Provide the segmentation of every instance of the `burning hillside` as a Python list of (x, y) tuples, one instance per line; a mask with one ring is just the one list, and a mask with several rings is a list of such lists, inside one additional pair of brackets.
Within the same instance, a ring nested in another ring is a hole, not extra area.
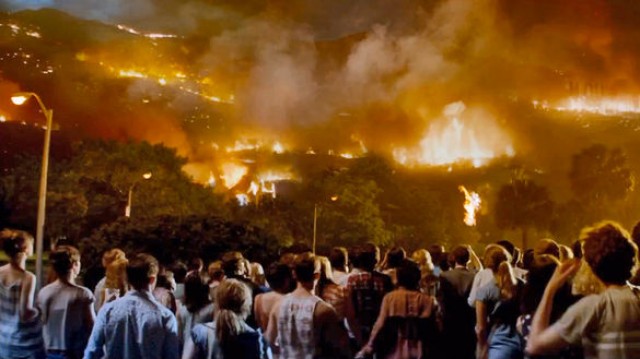
[[(287, 156), (329, 156), (343, 162), (375, 151), (409, 168), (428, 166), (484, 166), (497, 158), (526, 155), (527, 145), (544, 139), (529, 139), (530, 133), (518, 133), (525, 118), (509, 110), (514, 103), (534, 103), (534, 109), (592, 113), (602, 115), (640, 112), (636, 79), (640, 49), (633, 11), (640, 11), (640, 5), (604, 2), (599, 0), (530, 3), (499, 0), (398, 1), (391, 8), (382, 1), (369, 2), (366, 9), (334, 0), (320, 4), (297, 0), (285, 6), (255, 1), (240, 5), (227, 1), (216, 3), (198, 0), (154, 2), (132, 0), (128, 10), (100, 5), (90, 9), (73, 0), (58, 7), (72, 15), (52, 10), (22, 11), (0, 15), (0, 79), (5, 86), (38, 92), (56, 111), (56, 120), (80, 136), (146, 140), (174, 147), (191, 161), (187, 169), (197, 180), (243, 194), (275, 191), (274, 182), (298, 177), (291, 163), (282, 163)], [(8, 121), (24, 121), (29, 116), (0, 100), (0, 114)], [(585, 94), (575, 90), (575, 83), (597, 84), (597, 90)], [(358, 22), (346, 23), (335, 13), (358, 15)], [(7, 10), (20, 10), (27, 5), (12, 5)], [(38, 1), (25, 3), (38, 8)]]

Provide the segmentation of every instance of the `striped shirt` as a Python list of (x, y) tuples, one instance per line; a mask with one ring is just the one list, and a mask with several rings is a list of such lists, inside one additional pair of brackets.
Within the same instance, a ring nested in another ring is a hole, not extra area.
[(20, 320), (19, 307), (20, 297), (22, 290), (22, 282), (20, 281), (6, 286), (0, 283), (0, 358), (35, 358), (39, 357), (44, 353), (43, 348), (42, 329), (39, 317), (34, 318), (30, 321), (24, 322)]
[(634, 358), (640, 358), (640, 289), (629, 285), (610, 287), (600, 294), (590, 295), (582, 299), (572, 306), (566, 312), (553, 326), (562, 338), (569, 343), (583, 346), (585, 358), (613, 358), (617, 359)]

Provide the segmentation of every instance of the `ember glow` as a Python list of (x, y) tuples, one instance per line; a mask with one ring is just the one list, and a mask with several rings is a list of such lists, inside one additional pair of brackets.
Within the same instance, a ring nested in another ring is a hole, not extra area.
[(464, 219), (464, 223), (468, 226), (476, 226), (476, 214), (480, 207), (481, 203), (481, 199), (478, 193), (474, 192), (470, 192), (462, 185), (457, 188), (465, 195), (465, 200), (463, 205), (465, 212)]
[[(577, 97), (571, 97), (559, 102), (559, 104), (551, 108), (558, 111), (567, 112), (588, 113), (606, 116), (613, 116), (623, 114), (640, 114), (640, 96), (603, 97), (589, 96), (579, 96)], [(549, 109), (548, 101), (541, 104), (537, 101), (534, 101), (534, 107), (541, 108), (547, 110)]]

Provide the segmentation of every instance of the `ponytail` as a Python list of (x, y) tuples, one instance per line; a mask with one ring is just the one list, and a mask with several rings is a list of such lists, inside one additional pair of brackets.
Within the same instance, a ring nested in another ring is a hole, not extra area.
[(234, 337), (243, 332), (243, 323), (244, 321), (238, 314), (231, 310), (227, 309), (219, 309), (216, 316), (216, 337), (220, 344), (224, 344), (228, 342), (230, 338)]
[(243, 283), (234, 279), (226, 279), (217, 288), (215, 297), (215, 304), (216, 308), (215, 313), (215, 334), (223, 352), (229, 347), (229, 343), (234, 341), (236, 336), (244, 332), (245, 324), (244, 320), (250, 313), (252, 306), (251, 290)]
[(512, 267), (508, 261), (504, 261), (499, 264), (497, 272), (495, 274), (497, 285), (500, 290), (501, 299), (506, 300), (512, 300), (516, 293), (516, 289), (517, 282)]

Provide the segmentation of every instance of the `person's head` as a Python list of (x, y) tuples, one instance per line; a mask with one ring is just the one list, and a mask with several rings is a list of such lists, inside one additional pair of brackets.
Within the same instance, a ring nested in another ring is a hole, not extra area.
[(632, 276), (632, 270), (637, 262), (637, 247), (630, 239), (629, 234), (617, 223), (610, 221), (606, 221), (584, 229), (581, 234), (581, 238), (583, 242), (583, 252), (584, 258), (598, 278), (607, 285), (613, 284), (622, 285)]
[(419, 290), (420, 281), (421, 277), (421, 272), (419, 266), (414, 262), (405, 258), (400, 264), (397, 268), (397, 282), (398, 286), (402, 287), (408, 290)]
[(453, 260), (456, 265), (464, 266), (466, 267), (470, 259), (470, 254), (468, 248), (465, 246), (458, 246), (453, 249), (452, 254)]
[(495, 244), (491, 244), (486, 247), (484, 255), (484, 267), (491, 269), (494, 273), (497, 273), (499, 267), (502, 262), (510, 262), (511, 260), (510, 254), (507, 251), (503, 246)]
[(324, 256), (316, 256), (316, 258), (320, 265), (320, 279), (322, 280), (333, 281), (333, 272), (331, 264), (328, 258)]
[(227, 277), (240, 276), (244, 276), (246, 273), (246, 268), (243, 255), (237, 251), (231, 251), (225, 253), (222, 258), (222, 267)]
[(189, 260), (188, 265), (188, 271), (191, 272), (195, 272), (199, 273), (203, 270), (204, 264), (203, 260), (202, 259), (198, 257), (194, 257)]
[(510, 255), (511, 257), (511, 264), (514, 265), (520, 261), (521, 252), (519, 248), (518, 248), (511, 242), (507, 240), (501, 240), (495, 243), (505, 248)]
[(424, 249), (418, 249), (412, 253), (411, 259), (418, 264), (422, 271), (433, 271), (434, 267), (430, 253)]
[(390, 268), (398, 268), (403, 262), (406, 258), (406, 251), (401, 247), (395, 247), (390, 250), (389, 251), (387, 255), (387, 267)]
[(348, 262), (348, 253), (346, 247), (333, 247), (329, 255), (329, 259), (334, 270), (345, 271), (347, 270)]
[(522, 298), (522, 309), (524, 313), (529, 314), (535, 312), (548, 283), (556, 268), (560, 263), (556, 257), (551, 255), (540, 255), (532, 259), (527, 275), (527, 282), (524, 288), (524, 292)]
[(184, 285), (184, 304), (188, 311), (192, 313), (196, 312), (210, 303), (209, 294), (209, 286), (204, 282), (200, 276), (193, 275), (186, 277)]
[(65, 279), (73, 279), (79, 274), (81, 266), (81, 256), (79, 251), (75, 247), (64, 245), (56, 247), (49, 255), (49, 260), (51, 263), (52, 267), (58, 278)]
[(379, 256), (377, 247), (374, 245), (369, 243), (365, 243), (355, 248), (354, 253), (354, 265), (359, 269), (370, 272), (373, 271), (378, 261)]
[(260, 286), (264, 286), (266, 284), (265, 281), (265, 274), (264, 269), (260, 263), (256, 262), (251, 262), (250, 265), (251, 271), (250, 269), (251, 276), (250, 278), (253, 283)]
[(534, 248), (534, 253), (536, 256), (543, 255), (552, 255), (559, 259), (560, 255), (560, 248), (558, 244), (555, 240), (546, 238), (538, 241)]
[(306, 252), (296, 256), (293, 267), (294, 271), (294, 276), (297, 282), (303, 284), (307, 285), (314, 284), (319, 279), (320, 275), (320, 263), (317, 259), (315, 255), (310, 252)]
[(485, 266), (492, 270), (497, 285), (500, 290), (500, 295), (502, 299), (511, 300), (515, 294), (517, 282), (513, 270), (511, 263), (511, 256), (505, 248), (501, 245), (489, 245), (485, 252)]
[(534, 250), (532, 249), (528, 249), (524, 252), (523, 256), (522, 265), (525, 270), (529, 270), (533, 264), (535, 257)]
[(218, 260), (209, 264), (208, 269), (208, 274), (211, 281), (220, 281), (224, 279), (224, 272), (222, 268), (222, 261)]
[(24, 231), (17, 230), (5, 229), (0, 234), (3, 250), (9, 258), (15, 261), (31, 256), (33, 253), (33, 245), (34, 239), (30, 234)]
[(185, 278), (188, 272), (188, 268), (186, 264), (181, 261), (176, 261), (170, 267), (172, 272), (173, 272), (176, 283), (183, 284), (185, 280)]
[(122, 260), (126, 259), (126, 257), (125, 253), (121, 250), (117, 248), (115, 248), (104, 252), (104, 253), (102, 257), (102, 267), (107, 268), (109, 264), (110, 264), (118, 260)]
[[(163, 288), (171, 291), (175, 291), (177, 286), (173, 272), (165, 268), (161, 268), (157, 276), (156, 287)], [(192, 276), (187, 276), (190, 277)]]
[(252, 305), (252, 300), (251, 291), (248, 286), (236, 279), (225, 279), (217, 288), (214, 301), (215, 305), (216, 336), (222, 347), (224, 352), (225, 347), (231, 338), (240, 334), (244, 331), (244, 321), (251, 311)]
[(272, 263), (268, 268), (266, 275), (267, 282), (272, 289), (277, 292), (283, 294), (288, 293), (291, 289), (292, 285), (294, 281), (291, 269), (288, 264), (276, 263)]
[(439, 266), (442, 259), (443, 254), (445, 251), (444, 246), (443, 246), (439, 244), (435, 244), (429, 246), (428, 250), (431, 256), (432, 260), (435, 265)]
[(153, 290), (159, 270), (159, 265), (157, 260), (152, 256), (146, 253), (142, 253), (134, 256), (129, 260), (126, 269), (128, 283), (136, 290)]

